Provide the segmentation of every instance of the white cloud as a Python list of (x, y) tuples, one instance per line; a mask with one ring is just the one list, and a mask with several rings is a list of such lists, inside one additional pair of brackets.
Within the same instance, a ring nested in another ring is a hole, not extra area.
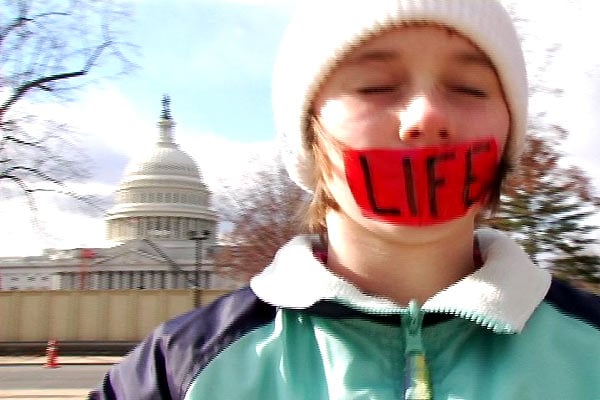
[[(519, 26), (525, 39), (526, 58), (530, 79), (540, 82), (550, 88), (563, 89), (563, 95), (537, 94), (530, 99), (531, 116), (543, 111), (547, 123), (558, 124), (569, 131), (569, 136), (559, 150), (568, 154), (564, 162), (579, 166), (594, 180), (596, 187), (600, 188), (600, 160), (597, 156), (597, 150), (600, 146), (600, 136), (596, 134), (600, 128), (600, 119), (596, 110), (600, 107), (600, 92), (598, 83), (600, 79), (600, 52), (596, 52), (592, 44), (595, 38), (600, 36), (600, 25), (597, 20), (600, 3), (594, 0), (557, 0), (544, 3), (544, 12), (540, 12), (540, 3), (536, 1), (524, 1), (506, 0), (514, 5), (520, 17), (526, 20)], [(546, 51), (558, 45), (551, 54)]]
[(289, 7), (297, 3), (298, 0), (195, 0), (199, 2), (220, 4), (224, 3), (228, 3), (244, 5), (262, 5), (278, 7)]
[(142, 145), (148, 141), (148, 131), (152, 132), (155, 126), (152, 122), (145, 120), (141, 114), (115, 86), (107, 85), (97, 86), (85, 92), (78, 102), (65, 107), (65, 114), (61, 116), (78, 130), (89, 136), (91, 140), (89, 147), (101, 145), (119, 154), (131, 156), (143, 151)]
[[(130, 160), (142, 157), (153, 147), (158, 138), (159, 132), (157, 125), (158, 120), (150, 121), (144, 118), (116, 87), (106, 87), (88, 92), (87, 94), (67, 112), (77, 116), (69, 122), (89, 137), (88, 148), (92, 152), (96, 146), (105, 147), (104, 151), (118, 153)], [(274, 141), (244, 143), (227, 139), (217, 133), (186, 126), (175, 118), (174, 137), (177, 144), (197, 162), (209, 186), (214, 186), (220, 179), (234, 179), (246, 169), (249, 159), (262, 158), (272, 160), (275, 153)], [(109, 186), (99, 185), (94, 193), (104, 193)], [(99, 164), (98, 169), (107, 167)]]
[(8, 200), (2, 200), (0, 210), (0, 219), (4, 228), (0, 231), (0, 256), (20, 256), (41, 254), (43, 249), (48, 248), (107, 247), (108, 243), (104, 238), (103, 220), (62, 209), (53, 201), (38, 202), (37, 220), (32, 219), (32, 211), (22, 197)]
[(234, 183), (238, 181), (248, 169), (261, 165), (261, 161), (268, 162), (275, 157), (275, 147), (274, 142), (241, 143), (226, 139), (215, 134), (208, 133), (197, 135), (190, 132), (182, 132), (178, 131), (176, 137), (181, 149), (187, 152), (197, 163), (207, 185), (214, 190), (218, 190), (218, 186), (224, 182)]
[[(71, 126), (85, 137), (88, 151), (92, 152), (102, 151), (110, 161), (111, 154), (117, 154), (130, 159), (141, 155), (156, 142), (158, 135), (157, 121), (146, 121), (135, 108), (116, 87), (104, 86), (86, 91), (77, 103), (65, 105), (28, 105), (30, 111), (43, 117), (48, 116), (59, 121), (68, 121)], [(64, 202), (50, 194), (40, 199), (36, 225), (32, 223), (31, 211), (23, 197), (0, 201), (0, 219), (4, 228), (0, 231), (0, 256), (15, 256), (40, 254), (44, 248), (102, 247), (109, 245), (105, 238), (104, 218), (84, 215), (78, 210), (64, 210)], [(275, 153), (273, 142), (243, 143), (225, 139), (214, 133), (199, 132), (183, 126), (175, 125), (175, 139), (180, 147), (196, 160), (208, 186), (214, 188), (225, 183), (234, 184), (250, 166), (249, 159), (271, 161)], [(113, 193), (123, 172), (119, 171), (114, 182), (98, 182), (95, 178), (111, 165), (97, 165), (92, 179), (87, 183), (70, 184), (70, 188), (78, 193), (107, 196)]]

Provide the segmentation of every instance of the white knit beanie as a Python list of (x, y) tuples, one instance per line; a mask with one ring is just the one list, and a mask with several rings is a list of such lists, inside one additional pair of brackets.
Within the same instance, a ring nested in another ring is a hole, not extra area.
[(497, 0), (301, 0), (297, 11), (284, 36), (275, 65), (273, 81), (273, 105), (275, 121), (282, 157), (291, 179), (304, 189), (312, 193), (314, 186), (314, 160), (308, 145), (309, 112), (316, 94), (334, 67), (347, 53), (370, 37), (406, 23), (415, 22), (431, 22), (449, 27), (459, 32), (476, 44), (493, 61), (502, 85), (511, 116), (511, 128), (506, 152), (509, 163), (516, 164), (523, 146), (527, 122), (528, 87), (524, 60), (520, 42), (508, 13)]

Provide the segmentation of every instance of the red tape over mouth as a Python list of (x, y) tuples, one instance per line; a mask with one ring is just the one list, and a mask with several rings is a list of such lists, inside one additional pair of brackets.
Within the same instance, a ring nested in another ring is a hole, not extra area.
[(358, 206), (366, 217), (401, 225), (421, 226), (445, 222), (464, 216), (473, 204), (483, 201), (496, 177), (498, 166), (498, 145), (492, 138), (448, 146), (407, 149), (368, 149), (364, 150), (348, 149), (344, 150), (344, 161), (347, 182)]

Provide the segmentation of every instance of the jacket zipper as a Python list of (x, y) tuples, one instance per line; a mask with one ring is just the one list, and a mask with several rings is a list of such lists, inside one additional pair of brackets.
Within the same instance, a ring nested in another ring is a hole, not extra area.
[[(345, 303), (351, 307), (364, 312), (376, 314), (400, 314), (402, 326), (406, 344), (405, 353), (405, 364), (404, 379), (405, 383), (404, 400), (433, 400), (433, 394), (430, 376), (421, 335), (423, 318), (425, 313), (416, 301), (412, 300), (407, 308), (388, 308), (384, 309), (370, 306), (362, 307)], [(450, 308), (427, 308), (427, 312), (436, 313), (442, 313), (469, 320), (494, 332), (503, 334), (514, 333), (513, 329), (507, 324), (495, 319)]]
[(416, 301), (412, 300), (409, 304), (407, 312), (402, 315), (402, 325), (404, 332), (406, 345), (405, 350), (405, 386), (404, 400), (432, 400), (432, 395), (431, 384), (427, 362), (421, 336), (424, 313), (420, 308)]

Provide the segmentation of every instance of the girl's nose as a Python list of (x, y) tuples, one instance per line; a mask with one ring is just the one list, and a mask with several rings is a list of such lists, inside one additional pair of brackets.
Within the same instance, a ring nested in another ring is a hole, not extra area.
[(408, 105), (399, 112), (399, 133), (400, 139), (408, 144), (421, 145), (434, 145), (447, 142), (453, 135), (446, 110), (441, 106), (432, 101), (431, 97), (423, 94), (417, 96), (408, 103)]

